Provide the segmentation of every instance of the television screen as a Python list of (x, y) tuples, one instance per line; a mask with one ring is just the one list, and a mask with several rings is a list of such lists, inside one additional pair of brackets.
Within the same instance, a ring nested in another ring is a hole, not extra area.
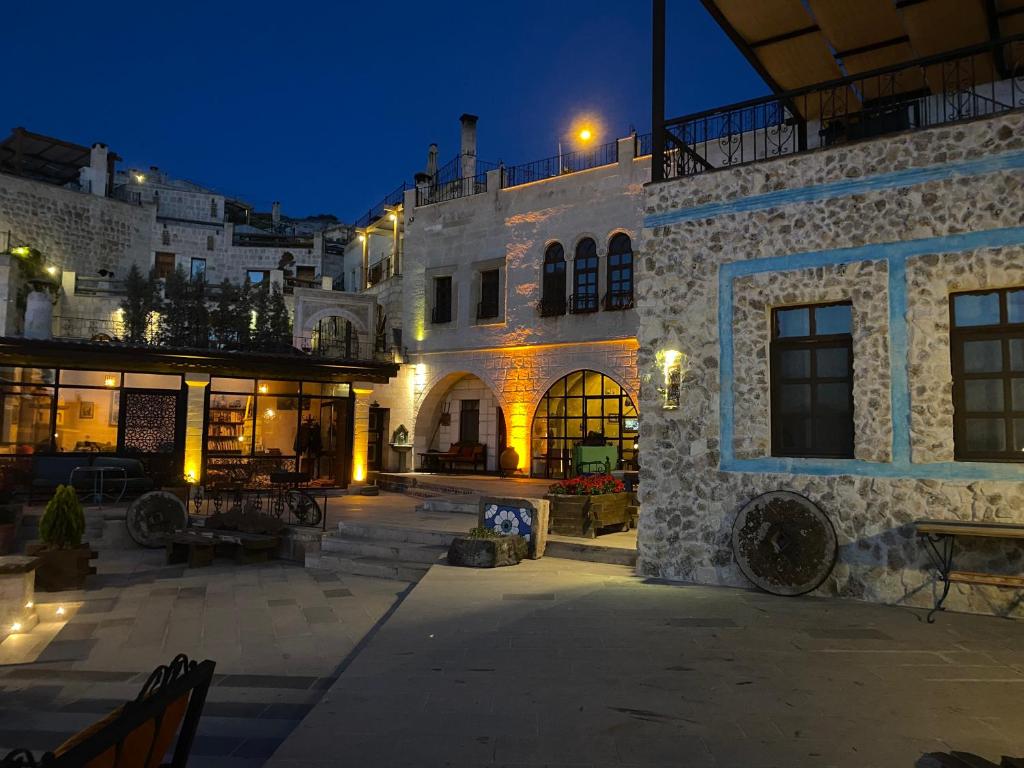
[(637, 432), (639, 429), (639, 417), (625, 417), (623, 420), (623, 432)]

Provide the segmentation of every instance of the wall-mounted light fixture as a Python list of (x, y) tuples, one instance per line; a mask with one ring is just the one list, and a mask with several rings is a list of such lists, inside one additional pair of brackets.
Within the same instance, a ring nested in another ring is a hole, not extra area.
[(674, 410), (680, 406), (682, 384), (685, 378), (687, 368), (686, 364), (687, 358), (685, 354), (675, 349), (660, 350), (656, 356), (657, 363), (661, 371), (662, 385), (657, 388), (663, 397), (662, 408), (666, 410)]

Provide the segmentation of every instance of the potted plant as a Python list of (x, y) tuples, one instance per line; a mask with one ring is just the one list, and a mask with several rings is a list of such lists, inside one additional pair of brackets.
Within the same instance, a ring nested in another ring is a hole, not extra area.
[(565, 535), (594, 538), (598, 529), (616, 525), (621, 530), (629, 530), (630, 520), (627, 510), (629, 497), (622, 482), (608, 473), (567, 478), (552, 485), (546, 497), (550, 503), (549, 527), (551, 532)]
[(517, 564), (527, 555), (528, 547), (526, 540), (519, 535), (504, 535), (488, 528), (478, 527), (470, 530), (467, 536), (457, 538), (452, 541), (447, 555), (449, 564), (458, 566), (484, 568), (491, 568)]
[(36, 571), (36, 587), (44, 591), (59, 591), (82, 588), (88, 575), (95, 573), (95, 567), (89, 566), (89, 561), (96, 556), (88, 544), (81, 541), (85, 528), (84, 511), (72, 486), (59, 485), (46, 507), (39, 527), (42, 543), (29, 546), (27, 554), (41, 558), (41, 562)]

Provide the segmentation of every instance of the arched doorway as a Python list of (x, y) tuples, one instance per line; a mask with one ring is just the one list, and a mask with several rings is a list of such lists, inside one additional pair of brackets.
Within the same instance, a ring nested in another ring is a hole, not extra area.
[(574, 475), (573, 450), (589, 436), (593, 442), (617, 449), (617, 460), (612, 468), (634, 468), (636, 464), (636, 443), (638, 435), (638, 411), (628, 393), (611, 377), (593, 370), (580, 370), (569, 374), (555, 382), (538, 404), (531, 427), (531, 474), (536, 477), (561, 478)]
[(415, 450), (420, 461), (415, 468), (431, 470), (429, 458), (418, 454), (441, 453), (449, 451), (455, 443), (482, 445), (486, 459), (483, 465), (458, 465), (450, 467), (452, 471), (498, 471), (498, 458), (507, 443), (505, 417), (499, 401), (487, 383), (471, 373), (459, 372), (446, 375), (436, 383), (426, 395), (415, 419)]

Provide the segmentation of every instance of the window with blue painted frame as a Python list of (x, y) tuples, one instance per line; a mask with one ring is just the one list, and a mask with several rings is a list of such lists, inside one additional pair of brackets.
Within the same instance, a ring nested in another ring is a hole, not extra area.
[(950, 297), (951, 331), (951, 366), (953, 377), (954, 436), (954, 455), (958, 461), (987, 461), (1024, 462), (1024, 288), (1003, 289), (954, 294)]
[(772, 456), (826, 458), (854, 458), (852, 308), (849, 302), (836, 303), (778, 308), (772, 312), (771, 368), (771, 430)]

